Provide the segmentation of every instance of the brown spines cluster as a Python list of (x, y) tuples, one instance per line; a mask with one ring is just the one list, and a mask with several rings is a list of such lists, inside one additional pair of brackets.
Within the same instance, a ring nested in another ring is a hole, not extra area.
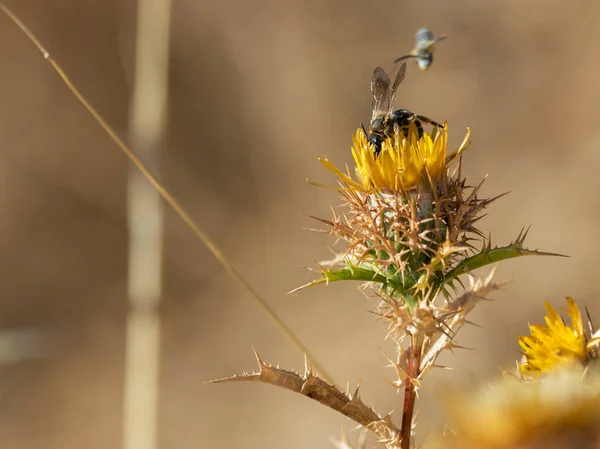
[(502, 287), (504, 283), (492, 281), (495, 273), (493, 270), (486, 278), (470, 278), (470, 284), (461, 295), (454, 299), (445, 298), (442, 306), (433, 309), (436, 325), (432, 330), (425, 330), (425, 339), (422, 350), (422, 355), (419, 368), (421, 376), (435, 365), (436, 360), (443, 350), (448, 350), (461, 347), (454, 342), (454, 337), (460, 328), (467, 323), (467, 316), (474, 308), (478, 302), (488, 299), (489, 294)]
[(459, 159), (455, 177), (445, 176), (444, 181), (439, 186), (439, 190), (434, 201), (436, 205), (434, 216), (445, 224), (447, 231), (447, 239), (456, 246), (475, 249), (471, 242), (485, 236), (475, 225), (483, 216), (483, 210), (492, 202), (504, 195), (502, 194), (492, 198), (479, 198), (478, 193), (486, 178), (474, 187), (466, 185), (466, 179), (461, 176), (461, 163)]
[(432, 301), (441, 287), (448, 281), (444, 276), (474, 249), (472, 242), (484, 236), (474, 225), (482, 216), (483, 209), (498, 197), (489, 199), (479, 199), (478, 193), (482, 183), (474, 187), (468, 187), (460, 176), (460, 163), (455, 176), (444, 175), (436, 184), (424, 186), (408, 191), (382, 191), (364, 192), (345, 185), (340, 191), (348, 212), (342, 216), (334, 215), (333, 220), (327, 222), (331, 227), (330, 233), (348, 242), (345, 252), (338, 260), (350, 266), (370, 269), (382, 276), (388, 281), (383, 287), (385, 294), (415, 304), (423, 300)]
[[(440, 305), (432, 304), (420, 304), (411, 311), (406, 305), (391, 298), (381, 295), (381, 301), (378, 308), (380, 317), (388, 323), (385, 338), (392, 338), (397, 344), (397, 354), (394, 360), (386, 355), (389, 365), (395, 369), (398, 378), (391, 383), (398, 389), (405, 387), (407, 381), (418, 386), (424, 375), (433, 367), (446, 368), (436, 365), (436, 360), (443, 351), (461, 348), (454, 340), (455, 335), (467, 321), (467, 316), (479, 301), (485, 300), (490, 293), (500, 288), (503, 284), (493, 281), (494, 271), (485, 278), (470, 278), (470, 284), (461, 295), (454, 299), (444, 298)], [(419, 354), (419, 365), (411, 373), (408, 364), (411, 355), (410, 350), (413, 354)], [(420, 336), (417, 340), (418, 348), (413, 347), (405, 348), (404, 339), (414, 336)]]

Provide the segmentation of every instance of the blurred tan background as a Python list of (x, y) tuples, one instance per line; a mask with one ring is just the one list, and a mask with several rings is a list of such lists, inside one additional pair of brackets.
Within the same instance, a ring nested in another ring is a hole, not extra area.
[[(421, 390), (420, 438), (441, 418), (434, 401), (438, 390), (495, 375), (500, 367), (511, 367), (519, 355), (515, 337), (527, 333), (527, 323), (542, 321), (544, 299), (562, 307), (565, 295), (572, 295), (600, 321), (598, 274), (600, 199), (600, 145), (598, 68), (600, 64), (600, 3), (589, 1), (408, 1), (400, 0), (200, 2), (173, 0), (169, 142), (164, 151), (162, 179), (261, 294), (265, 296), (340, 383), (363, 381), (363, 397), (382, 413), (401, 406), (401, 399), (386, 382), (394, 377), (380, 352), (382, 327), (367, 310), (365, 300), (352, 284), (319, 287), (288, 298), (283, 293), (314, 277), (305, 267), (329, 256), (330, 238), (302, 230), (315, 225), (304, 213), (328, 217), (330, 205), (338, 202), (334, 192), (305, 185), (304, 178), (331, 184), (334, 179), (315, 159), (324, 154), (340, 165), (350, 161), (351, 132), (370, 117), (369, 77), (375, 65), (385, 65), (411, 48), (415, 30), (423, 25), (450, 37), (439, 45), (432, 70), (419, 73), (413, 63), (398, 95), (399, 105), (450, 123), (452, 145), (457, 145), (471, 126), (473, 144), (465, 159), (465, 171), (472, 183), (489, 173), (483, 193), (490, 196), (509, 190), (513, 192), (492, 206), (480, 227), (498, 243), (509, 243), (524, 225), (531, 224), (530, 247), (570, 254), (570, 259), (529, 258), (502, 263), (497, 276), (513, 282), (474, 312), (474, 320), (484, 327), (464, 329), (458, 342), (473, 349), (444, 359), (458, 370), (432, 373)], [(41, 56), (5, 16), (0, 16), (0, 325), (4, 329), (27, 326), (43, 328), (53, 334), (53, 351), (48, 358), (0, 366), (0, 442), (13, 449), (119, 448), (121, 443), (124, 328), (126, 310), (127, 238), (124, 203), (128, 161), (83, 110)], [(161, 448), (330, 448), (330, 439), (352, 423), (309, 400), (272, 387), (255, 384), (205, 385), (203, 381), (255, 368), (252, 346), (267, 360), (301, 368), (302, 360), (174, 213), (167, 210), (159, 436)], [(6, 2), (35, 32), (99, 112), (125, 137), (134, 53), (135, 5), (133, 1), (56, 0), (50, 1), (14, 0)]]

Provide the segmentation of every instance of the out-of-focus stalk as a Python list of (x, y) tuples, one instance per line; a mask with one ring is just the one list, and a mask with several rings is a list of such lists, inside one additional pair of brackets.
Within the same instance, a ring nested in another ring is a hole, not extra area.
[[(123, 444), (123, 449), (156, 449), (157, 443), (158, 391), (160, 356), (160, 317), (159, 306), (162, 293), (162, 258), (163, 216), (159, 194), (143, 175), (132, 166), (129, 176), (128, 189), (128, 221), (130, 234), (128, 291), (129, 295), (129, 310), (127, 321), (125, 362)], [(133, 93), (130, 109), (130, 133), (134, 150), (152, 171), (158, 173), (159, 151), (163, 144), (167, 119), (169, 41), (171, 0), (138, 0), (135, 70)]]

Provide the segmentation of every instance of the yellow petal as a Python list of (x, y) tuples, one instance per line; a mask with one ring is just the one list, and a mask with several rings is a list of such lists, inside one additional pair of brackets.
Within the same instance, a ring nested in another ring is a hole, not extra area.
[[(393, 137), (386, 139), (382, 144), (380, 153), (375, 157), (375, 147), (367, 138), (361, 127), (352, 136), (353, 145), (351, 151), (356, 166), (355, 171), (358, 182), (354, 181), (351, 177), (335, 167), (326, 159), (320, 159), (325, 166), (340, 178), (341, 182), (349, 188), (367, 192), (380, 189), (396, 191), (413, 189), (425, 182), (429, 185), (429, 180), (435, 183), (442, 177), (446, 168), (446, 152), (448, 133), (447, 123), (441, 128), (433, 127), (431, 132), (424, 132), (420, 137), (415, 123), (411, 123), (408, 128), (407, 136), (401, 129)], [(464, 147), (469, 135), (468, 131), (465, 141), (461, 147)]]

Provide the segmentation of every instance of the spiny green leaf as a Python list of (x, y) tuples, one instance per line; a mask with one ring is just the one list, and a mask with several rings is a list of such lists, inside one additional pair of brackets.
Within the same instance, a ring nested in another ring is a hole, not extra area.
[(514, 242), (506, 246), (493, 248), (489, 245), (483, 248), (481, 252), (475, 255), (462, 260), (455, 268), (446, 274), (444, 278), (446, 283), (465, 273), (485, 266), (497, 262), (513, 258), (532, 255), (539, 256), (548, 256), (569, 257), (562, 254), (538, 251), (525, 248), (523, 244), (529, 228), (521, 232)]
[(292, 290), (287, 294), (292, 294), (309, 287), (331, 282), (348, 280), (353, 281), (373, 282), (381, 284), (384, 288), (388, 286), (400, 292), (404, 292), (405, 290), (402, 285), (396, 285), (397, 283), (374, 271), (369, 269), (361, 268), (349, 265), (346, 267), (336, 270), (321, 269), (322, 277), (305, 284)]

